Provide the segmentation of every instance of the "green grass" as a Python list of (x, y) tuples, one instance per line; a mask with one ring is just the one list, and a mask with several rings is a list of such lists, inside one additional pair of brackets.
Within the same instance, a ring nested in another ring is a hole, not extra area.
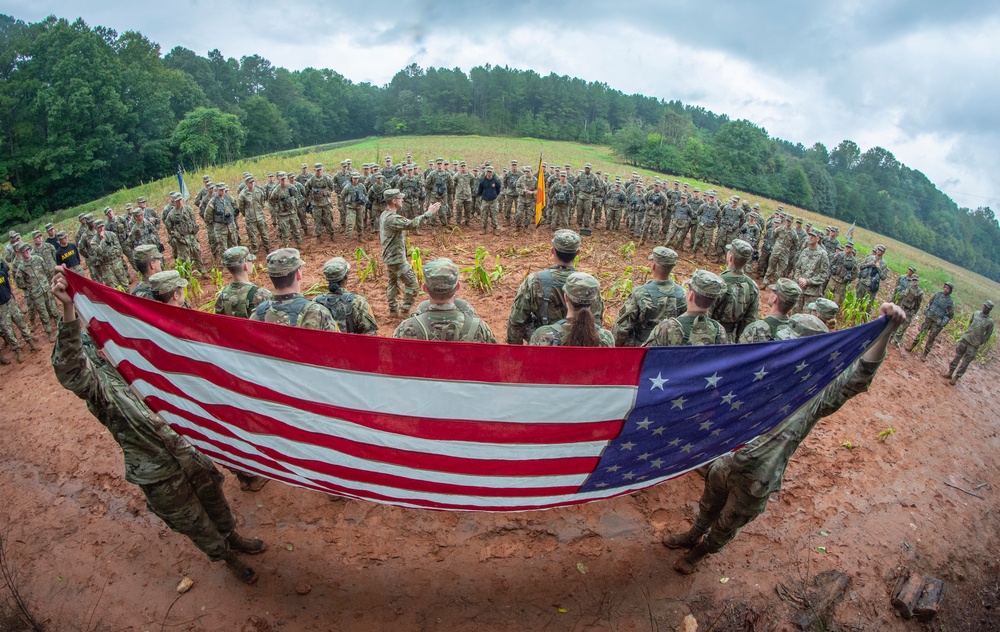
[[(512, 158), (537, 170), (540, 154), (543, 161), (554, 161), (561, 165), (569, 163), (575, 171), (588, 162), (597, 170), (627, 178), (634, 170), (648, 181), (655, 177), (678, 179), (695, 187), (717, 189), (722, 200), (736, 193), (761, 206), (761, 211), (766, 219), (780, 202), (692, 179), (659, 173), (618, 162), (607, 147), (537, 139), (469, 136), (400, 136), (349, 141), (293, 150), (246, 159), (226, 165), (185, 173), (186, 183), (193, 196), (201, 185), (201, 175), (208, 172), (215, 181), (225, 181), (234, 186), (242, 179), (241, 172), (250, 171), (262, 182), (268, 172), (280, 170), (298, 172), (300, 163), (322, 162), (331, 173), (339, 168), (340, 161), (348, 157), (360, 172), (360, 163), (375, 162), (382, 164), (385, 155), (392, 155), (396, 163), (402, 160), (409, 151), (420, 168), (426, 168), (428, 161), (440, 157), (450, 160), (464, 160), (473, 166), (490, 160), (501, 176)], [(909, 265), (916, 267), (921, 277), (920, 285), (928, 292), (936, 292), (946, 280), (955, 283), (955, 301), (971, 309), (979, 309), (986, 299), (1000, 300), (1000, 284), (900, 242), (857, 227), (853, 237), (861, 260), (877, 242), (888, 247), (885, 258), (891, 270), (897, 273), (905, 272)], [(172, 176), (129, 189), (123, 189), (101, 199), (38, 219), (17, 229), (23, 235), (51, 220), (72, 234), (77, 226), (76, 215), (82, 212), (100, 213), (105, 206), (112, 206), (120, 214), (125, 202), (134, 201), (137, 196), (145, 196), (152, 207), (159, 209), (167, 203), (167, 192), (176, 189), (176, 176)], [(785, 204), (786, 211), (799, 215), (821, 227), (831, 224), (840, 225), (842, 239), (846, 234), (849, 224)], [(895, 279), (889, 278), (882, 285), (894, 287)]]

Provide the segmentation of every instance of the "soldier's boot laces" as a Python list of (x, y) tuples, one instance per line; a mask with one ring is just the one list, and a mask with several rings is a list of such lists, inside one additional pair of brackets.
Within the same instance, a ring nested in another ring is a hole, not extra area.
[(682, 574), (692, 574), (700, 561), (710, 553), (704, 543), (700, 543), (692, 549), (683, 557), (674, 564), (674, 570)]
[(259, 554), (267, 550), (267, 544), (258, 538), (247, 538), (234, 531), (227, 538), (227, 542), (231, 550), (238, 552), (252, 555)]
[(24, 355), (22, 350), (19, 346), (19, 348), (15, 349), (15, 354), (18, 364), (20, 364), (24, 362)]
[(684, 533), (669, 535), (663, 538), (662, 543), (667, 547), (672, 549), (685, 548), (689, 549), (697, 545), (704, 534), (705, 531), (693, 525), (690, 530)]
[(225, 553), (222, 559), (232, 574), (240, 581), (249, 585), (256, 583), (258, 577), (254, 569), (238, 558), (235, 552), (230, 550)]

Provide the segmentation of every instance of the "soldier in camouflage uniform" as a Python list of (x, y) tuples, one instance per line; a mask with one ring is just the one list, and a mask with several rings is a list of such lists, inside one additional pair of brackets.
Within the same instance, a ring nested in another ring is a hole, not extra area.
[(695, 239), (692, 251), (696, 253), (702, 249), (706, 257), (711, 255), (712, 242), (715, 229), (718, 225), (721, 212), (715, 200), (715, 191), (711, 190), (706, 193), (707, 201), (703, 203), (698, 212), (698, 224), (695, 233)]
[(660, 182), (655, 182), (652, 190), (645, 198), (645, 212), (639, 233), (640, 238), (639, 245), (645, 244), (647, 238), (651, 241), (656, 241), (663, 228), (663, 224), (666, 218), (668, 199), (666, 195), (662, 190)]
[(628, 196), (628, 205), (626, 209), (626, 226), (630, 230), (632, 237), (637, 239), (641, 237), (641, 233), (646, 210), (646, 193), (641, 182), (636, 182)]
[(682, 247), (689, 232), (697, 220), (694, 214), (694, 210), (688, 202), (687, 194), (682, 193), (673, 210), (668, 233), (666, 237), (666, 243), (669, 248), (680, 248)]
[[(578, 227), (590, 228), (594, 214), (594, 197), (600, 193), (596, 175), (592, 173), (592, 164), (586, 163), (582, 174), (579, 174), (576, 181), (573, 185), (577, 212), (576, 221)], [(599, 207), (597, 219), (594, 223), (595, 229), (600, 218)]]
[(294, 193), (295, 199), (295, 210), (299, 221), (299, 225), (303, 235), (308, 235), (309, 231), (308, 225), (309, 211), (309, 204), (304, 183), (299, 181), (295, 174), (290, 171), (286, 173), (288, 183)]
[(253, 311), (263, 303), (273, 298), (271, 292), (252, 283), (249, 279), (249, 273), (253, 262), (257, 258), (244, 246), (236, 246), (228, 249), (222, 254), (222, 264), (232, 276), (232, 282), (223, 287), (216, 298), (214, 306), (215, 313), (242, 318), (249, 318)]
[(755, 321), (746, 327), (739, 339), (739, 343), (751, 343), (772, 341), (778, 339), (780, 333), (789, 326), (791, 312), (798, 301), (802, 291), (798, 284), (790, 279), (780, 278), (773, 284), (767, 287), (771, 292), (769, 315), (763, 319)]
[(760, 292), (756, 283), (745, 273), (744, 268), (752, 261), (753, 251), (749, 243), (737, 238), (726, 247), (727, 270), (720, 276), (726, 282), (726, 289), (708, 312), (708, 316), (720, 322), (725, 329), (730, 340), (737, 341), (746, 327), (757, 319), (760, 300)]
[(530, 166), (525, 166), (523, 175), (517, 181), (516, 187), (517, 197), (515, 216), (515, 233), (519, 233), (522, 228), (527, 229), (534, 222), (537, 191), (537, 178), (532, 174), (532, 170)]
[(919, 275), (915, 274), (906, 277), (908, 280), (908, 285), (903, 291), (897, 292), (894, 301), (905, 311), (906, 316), (902, 324), (896, 331), (892, 338), (891, 342), (896, 348), (900, 348), (906, 332), (913, 320), (919, 312), (921, 306), (925, 295), (923, 290), (919, 285)]
[(207, 275), (208, 272), (201, 256), (201, 245), (198, 239), (199, 225), (194, 211), (190, 206), (184, 205), (182, 194), (176, 193), (171, 196), (171, 210), (169, 214), (165, 214), (164, 222), (169, 233), (174, 235), (177, 252), (177, 259), (189, 262), (203, 275)]
[(348, 239), (352, 238), (356, 229), (358, 240), (363, 239), (364, 229), (364, 213), (368, 201), (366, 188), (360, 181), (360, 174), (354, 170), (350, 176), (349, 184), (344, 187), (340, 194), (344, 204), (346, 223), (345, 234)]
[(132, 210), (132, 223), (128, 240), (124, 247), (134, 249), (141, 245), (155, 245), (162, 253), (163, 247), (159, 239), (157, 229), (152, 220), (144, 217), (143, 210), (137, 207)]
[(857, 300), (861, 301), (867, 297), (874, 304), (880, 284), (888, 277), (889, 271), (888, 266), (883, 258), (886, 248), (883, 244), (877, 244), (871, 254), (865, 257), (858, 269)]
[(351, 172), (349, 160), (343, 160), (340, 164), (340, 170), (333, 176), (335, 185), (335, 197), (338, 207), (341, 231), (346, 231), (346, 218), (344, 202), (340, 195), (344, 187), (350, 183), (350, 176)]
[(928, 306), (924, 311), (924, 319), (920, 331), (906, 351), (913, 353), (926, 334), (927, 336), (923, 353), (919, 358), (923, 363), (932, 349), (937, 337), (954, 315), (954, 304), (952, 296), (953, 286), (952, 282), (945, 282), (942, 290), (934, 294)]
[(215, 244), (216, 240), (214, 229), (214, 223), (207, 213), (208, 204), (215, 196), (215, 184), (211, 182), (206, 182), (204, 187), (195, 198), (195, 206), (198, 210), (199, 216), (205, 224), (206, 230), (206, 236), (210, 251), (214, 253), (217, 248)]
[(453, 179), (455, 194), (455, 221), (456, 225), (461, 225), (468, 226), (473, 214), (473, 205), (474, 199), (473, 192), (473, 188), (476, 184), (474, 174), (469, 172), (465, 161), (461, 161), (459, 165), (460, 171), (454, 175)]
[(686, 308), (685, 290), (679, 285), (673, 282), (670, 277), (679, 255), (668, 247), (656, 246), (648, 258), (653, 262), (651, 268), (651, 280), (633, 290), (620, 309), (612, 329), (615, 346), (641, 346), (648, 338), (653, 329), (666, 318), (673, 318), (682, 314)]
[(606, 229), (618, 231), (621, 227), (621, 223), (627, 202), (627, 197), (621, 185), (621, 181), (620, 177), (616, 177), (614, 184), (607, 192), (605, 205), (606, 207)]
[(328, 309), (338, 324), (341, 332), (370, 335), (377, 335), (378, 326), (367, 299), (363, 296), (346, 291), (342, 286), (346, 281), (350, 266), (346, 260), (339, 256), (329, 260), (323, 265), (322, 272), (328, 284), (328, 293), (317, 296), (314, 300)]
[[(791, 415), (770, 432), (756, 439), (731, 455), (726, 455), (712, 462), (706, 480), (697, 516), (691, 529), (685, 533), (665, 536), (662, 543), (669, 548), (689, 548), (689, 552), (674, 565), (675, 571), (689, 575), (706, 555), (718, 552), (738, 534), (739, 530), (764, 512), (769, 496), (781, 489), (784, 471), (798, 447), (820, 419), (837, 411), (849, 399), (866, 391), (885, 356), (887, 342), (894, 328), (902, 319), (902, 310), (891, 304), (884, 304), (879, 313), (889, 317), (891, 322), (881, 336), (865, 351), (864, 355), (806, 404)], [(816, 318), (806, 315), (796, 315), (795, 335), (799, 337), (823, 332), (826, 328)]]
[(756, 271), (757, 275), (763, 279), (766, 275), (772, 250), (776, 232), (783, 223), (783, 216), (780, 211), (776, 211), (774, 216), (768, 221), (767, 221), (763, 230), (760, 253), (757, 262)]
[(436, 161), (436, 169), (426, 176), (424, 184), (427, 195), (426, 199), (429, 205), (440, 203), (443, 209), (438, 214), (438, 220), (443, 225), (448, 225), (450, 218), (450, 214), (448, 193), (451, 186), (451, 177), (444, 167), (444, 159), (439, 157)]
[(799, 254), (806, 244), (808, 235), (806, 230), (803, 227), (804, 218), (798, 217), (794, 220), (796, 225), (794, 229), (795, 241), (791, 249), (791, 253), (787, 263), (786, 270), (783, 272), (783, 276), (792, 277), (795, 264)]
[(140, 279), (136, 286), (130, 291), (130, 294), (144, 298), (153, 299), (153, 294), (149, 282), (149, 278), (154, 274), (163, 270), (163, 256), (155, 246), (146, 244), (139, 246), (134, 250), (133, 259), (140, 277)]
[(804, 305), (811, 302), (822, 295), (822, 290), (829, 278), (829, 264), (826, 251), (818, 245), (822, 235), (818, 230), (812, 229), (808, 237), (807, 247), (801, 251), (794, 267), (793, 276), (803, 290), (795, 311), (801, 311)]
[(566, 172), (561, 172), (558, 181), (551, 188), (546, 191), (546, 197), (548, 204), (548, 211), (550, 222), (550, 228), (554, 231), (568, 228), (572, 213), (574, 196), (573, 186), (569, 183)]
[[(387, 270), (387, 299), (389, 311), (404, 317), (408, 314), (419, 288), (416, 277), (406, 258), (406, 243), (407, 229), (418, 228), (422, 224), (433, 219), (441, 207), (441, 202), (436, 202), (429, 207), (428, 211), (412, 219), (408, 219), (400, 215), (404, 194), (397, 189), (388, 189), (383, 194), (385, 209), (379, 219), (382, 258)], [(400, 291), (402, 285), (403, 300), (401, 306), (397, 302)]]
[(721, 324), (708, 316), (708, 312), (714, 304), (726, 291), (726, 282), (716, 274), (703, 270), (696, 270), (688, 284), (688, 290), (686, 294), (686, 311), (679, 316), (661, 321), (652, 331), (642, 346), (697, 346), (719, 344), (727, 344), (729, 340), (726, 332)]
[(127, 217), (119, 218), (115, 216), (114, 211), (111, 207), (106, 207), (104, 210), (107, 231), (115, 234), (120, 244), (124, 246), (127, 235), (126, 221)]
[(761, 227), (758, 222), (761, 218), (755, 210), (746, 215), (747, 222), (738, 230), (738, 238), (750, 244), (753, 252), (751, 262), (759, 259), (759, 251), (761, 236)]
[[(89, 247), (92, 234), (91, 224), (94, 222), (93, 214), (85, 213), (79, 216), (80, 226), (77, 231), (75, 241), (79, 255), (82, 259), (92, 276)], [(141, 213), (141, 208), (136, 210)]]
[(561, 290), (567, 309), (566, 317), (554, 323), (537, 328), (531, 336), (529, 344), (539, 346), (592, 346), (611, 347), (615, 346), (615, 340), (611, 332), (601, 327), (590, 308), (599, 297), (600, 289), (599, 282), (591, 275), (580, 272), (573, 272), (567, 278)]
[(381, 172), (376, 172), (373, 177), (374, 181), (367, 189), (366, 194), (368, 199), (365, 210), (364, 228), (376, 235), (378, 231), (378, 219), (384, 209), (384, 202), (383, 197), (384, 191), (390, 188), (385, 182), (385, 180)]
[(55, 265), (57, 265), (56, 254), (56, 249), (50, 242), (43, 240), (43, 232), (36, 230), (32, 232), (33, 246), (33, 253), (39, 256), (42, 260), (44, 264), (44, 268), (47, 279), (50, 280), (54, 272)]
[(899, 296), (909, 288), (911, 279), (916, 272), (915, 267), (909, 266), (906, 274), (899, 277), (893, 292), (892, 299), (894, 303), (899, 304)]
[(337, 193), (336, 184), (333, 178), (323, 173), (323, 163), (314, 163), (314, 175), (305, 183), (306, 195), (312, 206), (315, 238), (320, 239), (325, 231), (330, 237), (331, 241), (334, 241), (335, 231), (333, 216), (333, 196)]
[(268, 199), (272, 213), (272, 224), (278, 228), (279, 240), (283, 248), (287, 248), (291, 238), (298, 246), (302, 241), (302, 231), (296, 208), (296, 193), (294, 187), (287, 182), (287, 174), (282, 171), (277, 173), (278, 185), (273, 188)]
[(724, 256), (726, 246), (732, 243), (733, 239), (737, 237), (740, 228), (744, 221), (745, 214), (749, 209), (749, 204), (744, 202), (747, 208), (741, 208), (738, 195), (730, 198), (730, 203), (721, 209), (720, 215), (719, 226), (715, 242), (715, 257), (721, 260)]
[(836, 328), (836, 318), (839, 313), (839, 305), (831, 300), (826, 298), (820, 297), (805, 305), (803, 314), (804, 313), (814, 316), (823, 322), (826, 327), (831, 331)]
[(793, 220), (792, 216), (785, 214), (784, 219), (784, 225), (774, 229), (774, 239), (767, 269), (764, 278), (764, 283), (769, 284), (779, 277), (783, 277), (796, 246), (797, 240), (796, 234), (792, 224)]
[(301, 260), (299, 251), (291, 248), (283, 248), (270, 253), (266, 259), (268, 274), (274, 288), (273, 296), (259, 304), (250, 315), (251, 320), (329, 331), (339, 331), (337, 323), (327, 309), (321, 305), (304, 297), (301, 291), (302, 273), (301, 268), (307, 264)]
[(519, 169), (517, 160), (512, 160), (510, 170), (504, 170), (503, 180), (503, 193), (501, 199), (501, 206), (500, 213), (503, 217), (505, 226), (511, 226), (515, 215), (518, 202), (517, 182), (521, 174)]
[(53, 332), (52, 321), (57, 321), (59, 314), (53, 298), (49, 291), (49, 279), (45, 269), (45, 264), (39, 256), (32, 253), (31, 245), (22, 241), (17, 247), (17, 256), (14, 274), (14, 280), (17, 286), (22, 290), (27, 314), (27, 322), (34, 322), (36, 314), (50, 342), (53, 341)]
[(423, 288), (430, 296), (428, 309), (403, 320), (393, 333), (394, 338), (422, 340), (476, 342), (496, 343), (497, 341), (487, 323), (479, 317), (458, 309), (454, 303), (454, 296), (458, 289), (459, 267), (449, 259), (439, 258), (424, 264), (424, 279)]
[(215, 186), (216, 194), (209, 202), (206, 209), (206, 214), (212, 222), (215, 235), (215, 248), (212, 252), (214, 260), (221, 260), (222, 253), (229, 248), (239, 244), (238, 226), (236, 220), (237, 211), (234, 207), (232, 198), (228, 195), (228, 187), (225, 183), (219, 182)]
[[(35, 352), (39, 349), (31, 330), (14, 296), (12, 286), (12, 272), (6, 262), (0, 262), (0, 335), (6, 343), (15, 353), (18, 363), (23, 362), (23, 356), (18, 339), (14, 331), (14, 325), (21, 333), (21, 337), (28, 343), (31, 350)], [(2, 364), (8, 364), (10, 361), (3, 361)]]
[(951, 385), (955, 385), (959, 378), (963, 376), (971, 362), (975, 359), (979, 349), (982, 345), (989, 341), (994, 331), (994, 322), (990, 316), (994, 303), (988, 300), (984, 304), (982, 310), (972, 315), (968, 329), (964, 333), (956, 347), (956, 353), (943, 377), (949, 378)]
[(53, 279), (53, 293), (62, 305), (62, 319), (52, 357), (52, 364), (59, 383), (87, 402), (88, 409), (109, 431), (123, 451), (126, 481), (139, 486), (147, 500), (147, 507), (173, 530), (186, 536), (213, 561), (221, 560), (240, 581), (252, 585), (257, 579), (256, 572), (237, 557), (236, 553), (258, 554), (268, 547), (260, 540), (241, 536), (236, 530), (236, 519), (222, 491), (223, 476), (208, 459), (177, 434), (136, 395), (111, 364), (103, 359), (89, 338), (84, 341), (63, 273), (59, 269)]
[[(245, 220), (249, 250), (254, 251), (270, 251), (271, 247), (266, 207), (267, 197), (265, 190), (257, 186), (253, 175), (249, 175), (244, 178), (244, 189), (238, 194), (237, 205)], [(330, 227), (331, 241), (333, 237), (332, 226), (332, 201), (328, 209), (330, 216), (329, 228)], [(314, 212), (318, 217), (322, 216), (322, 211), (314, 203)], [(316, 226), (320, 227), (320, 219), (316, 219)]]
[[(581, 243), (580, 236), (573, 231), (564, 229), (554, 232), (551, 251), (554, 265), (546, 269), (528, 274), (519, 287), (509, 315), (505, 342), (509, 344), (522, 344), (530, 340), (531, 336), (538, 327), (550, 324), (566, 317), (567, 312), (561, 289), (569, 275), (576, 271), (573, 263)], [(590, 309), (598, 324), (602, 323), (604, 306), (602, 299), (599, 295)]]
[(92, 269), (92, 275), (95, 280), (110, 287), (128, 288), (128, 277), (124, 275), (122, 262), (123, 252), (115, 234), (106, 230), (106, 224), (104, 220), (97, 220), (94, 224), (95, 229), (91, 239), (89, 249), (91, 253)]

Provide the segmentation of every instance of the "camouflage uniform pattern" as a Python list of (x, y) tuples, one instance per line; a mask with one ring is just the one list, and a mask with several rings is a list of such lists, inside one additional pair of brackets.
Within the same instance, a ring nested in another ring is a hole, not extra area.
[(621, 227), (622, 218), (627, 201), (627, 197), (623, 189), (617, 184), (610, 188), (606, 196), (606, 214), (605, 229), (618, 231)]
[(922, 304), (925, 294), (923, 290), (918, 286), (914, 287), (910, 286), (897, 296), (897, 304), (905, 311), (906, 316), (903, 322), (892, 336), (891, 342), (898, 347), (904, 339), (905, 333), (918, 313)]
[(677, 249), (683, 245), (689, 232), (696, 221), (695, 210), (685, 200), (681, 200), (676, 204), (672, 215), (666, 240), (667, 247)]
[(972, 315), (968, 329), (964, 333), (956, 347), (956, 353), (949, 367), (949, 371), (956, 380), (964, 375), (967, 369), (976, 356), (980, 347), (988, 341), (994, 332), (994, 322), (990, 316), (980, 311)]
[(252, 312), (250, 320), (329, 331), (339, 331), (338, 325), (326, 308), (308, 299), (300, 292), (280, 295), (275, 295), (269, 300), (263, 302)]
[(801, 311), (804, 305), (809, 303), (816, 298), (822, 295), (823, 288), (829, 278), (829, 265), (828, 256), (825, 250), (817, 245), (815, 249), (808, 247), (801, 251), (796, 262), (793, 273), (793, 280), (797, 281), (801, 278), (806, 279), (806, 285), (803, 289), (794, 311)]
[(645, 211), (639, 232), (640, 240), (640, 244), (645, 243), (647, 239), (651, 241), (655, 241), (662, 236), (664, 229), (663, 225), (666, 219), (668, 197), (661, 191), (652, 190), (646, 197), (645, 204)]
[(32, 254), (28, 260), (19, 257), (15, 271), (14, 277), (16, 285), (23, 291), (25, 306), (27, 313), (27, 322), (32, 322), (37, 315), (42, 324), (44, 331), (48, 334), (52, 334), (52, 321), (58, 322), (59, 312), (56, 302), (49, 289), (49, 279), (45, 271), (45, 264), (39, 256)]
[(527, 228), (534, 222), (535, 214), (537, 183), (537, 178), (534, 174), (526, 173), (517, 180), (516, 191), (515, 229)]
[(236, 211), (231, 197), (225, 193), (221, 196), (217, 195), (210, 200), (207, 206), (206, 213), (212, 222), (215, 235), (215, 248), (212, 252), (214, 259), (219, 260), (225, 250), (239, 245), (238, 227), (236, 221)]
[(750, 277), (732, 270), (728, 269), (720, 275), (727, 285), (726, 291), (713, 305), (707, 313), (710, 317), (719, 321), (726, 331), (730, 339), (734, 341), (739, 340), (746, 327), (756, 320), (758, 314), (760, 299), (760, 291), (757, 285)]
[(486, 322), (480, 318), (459, 310), (452, 302), (445, 304), (429, 304), (427, 310), (406, 319), (397, 327), (393, 334), (393, 338), (401, 338), (421, 340), (479, 342), (484, 343), (496, 343), (497, 340)]
[(727, 344), (729, 340), (726, 332), (720, 323), (703, 314), (698, 314), (694, 317), (686, 313), (678, 317), (666, 319), (658, 324), (649, 335), (643, 346), (698, 346), (722, 344)]
[(333, 215), (333, 197), (337, 192), (335, 180), (325, 173), (319, 176), (313, 176), (305, 183), (306, 197), (311, 203), (313, 212), (314, 234), (316, 238), (321, 238), (325, 231), (332, 239), (335, 234)]
[(837, 252), (834, 256), (830, 264), (830, 283), (828, 288), (834, 295), (834, 300), (838, 305), (842, 305), (846, 294), (846, 289), (856, 277), (857, 273), (857, 261), (855, 255), (847, 255), (846, 252)]
[(412, 219), (406, 218), (388, 209), (382, 212), (379, 222), (382, 258), (387, 270), (387, 300), (390, 311), (396, 311), (398, 307), (398, 299), (401, 285), (403, 295), (402, 306), (403, 310), (410, 310), (419, 288), (416, 277), (406, 258), (406, 238), (408, 229), (414, 229), (434, 218), (430, 213), (424, 213)]
[[(540, 327), (534, 331), (530, 339), (529, 344), (533, 346), (560, 346), (560, 341), (569, 335), (572, 326), (572, 322), (566, 319), (562, 319), (552, 324)], [(615, 338), (612, 332), (598, 326), (598, 333), (601, 347), (615, 347)]]
[[(266, 289), (249, 282), (233, 282), (222, 288), (215, 302), (214, 309), (215, 313), (242, 318), (249, 318), (256, 308), (265, 302), (273, 299), (272, 293)], [(251, 297), (251, 291), (256, 289)]]
[(805, 405), (767, 434), (756, 439), (731, 455), (727, 455), (713, 462), (708, 473), (693, 531), (707, 534), (704, 545), (708, 552), (717, 553), (736, 536), (741, 528), (763, 513), (770, 495), (780, 490), (785, 469), (794, 452), (820, 419), (836, 412), (849, 399), (867, 390), (881, 362), (873, 363), (859, 360)]
[[(574, 187), (567, 182), (558, 181), (554, 184), (550, 190), (546, 189), (546, 196), (551, 230), (568, 229), (573, 207), (574, 193)], [(534, 210), (534, 205), (532, 204), (532, 213)], [(589, 226), (589, 215), (588, 220), (587, 226)]]
[(918, 334), (908, 350), (912, 352), (917, 348), (926, 334), (926, 341), (924, 349), (924, 357), (928, 356), (934, 345), (937, 337), (954, 315), (954, 303), (950, 294), (946, 295), (942, 290), (933, 295), (930, 302), (924, 312), (925, 317)]
[[(263, 189), (255, 184), (252, 192), (248, 187), (243, 189), (239, 194), (237, 202), (240, 212), (244, 215), (249, 249), (253, 251), (271, 251), (271, 246), (265, 204), (267, 200), (267, 194)], [(330, 225), (332, 228), (332, 202), (330, 208)], [(320, 221), (316, 219), (316, 226), (320, 226)], [(314, 213), (316, 213), (316, 207), (314, 203)]]
[(733, 201), (722, 208), (720, 214), (719, 227), (715, 242), (715, 255), (720, 258), (724, 255), (726, 245), (730, 244), (737, 236), (744, 219), (744, 212), (737, 201)]
[(478, 184), (473, 174), (469, 172), (459, 172), (454, 176), (455, 200), (455, 224), (469, 225), (473, 215), (474, 206), (473, 203), (473, 187)]
[(33, 245), (33, 254), (38, 255), (42, 260), (44, 264), (45, 273), (48, 279), (51, 279), (54, 273), (54, 269), (57, 264), (56, 257), (56, 249), (51, 243), (44, 241), (39, 245)]
[(693, 248), (694, 252), (703, 251), (706, 256), (710, 256), (714, 232), (718, 224), (721, 211), (714, 200), (710, 203), (706, 201), (701, 207), (699, 211), (697, 228), (696, 228)]
[[(529, 274), (519, 287), (512, 306), (508, 321), (506, 340), (508, 344), (521, 344), (530, 340), (531, 336), (538, 327), (559, 321), (566, 317), (566, 308), (561, 289), (566, 280), (576, 269), (573, 265), (555, 265), (545, 270)], [(602, 299), (598, 296), (597, 300), (590, 306), (596, 322), (601, 323), (603, 319), (604, 304)], [(551, 278), (552, 282), (547, 302), (540, 277)], [(547, 304), (546, 313), (542, 313), (543, 307)]]
[(286, 184), (275, 186), (271, 192), (268, 199), (272, 212), (272, 224), (278, 227), (279, 240), (281, 247), (288, 247), (291, 238), (298, 245), (302, 243), (302, 230), (296, 209), (297, 201), (297, 195), (293, 186)]
[(58, 336), (52, 354), (52, 364), (59, 383), (85, 401), (89, 410), (99, 422), (107, 428), (123, 452), (126, 480), (139, 486), (145, 494), (148, 508), (173, 530), (185, 535), (212, 560), (220, 560), (228, 548), (226, 538), (235, 528), (237, 522), (220, 487), (224, 477), (208, 459), (177, 434), (141, 402), (111, 365), (98, 357), (95, 349), (85, 355), (78, 321), (59, 324)]
[(684, 288), (670, 280), (658, 280), (654, 279), (635, 289), (622, 305), (612, 329), (612, 333), (615, 346), (642, 346), (656, 326), (665, 319), (680, 316), (686, 309), (685, 293)]
[[(594, 219), (594, 198), (599, 192), (599, 187), (596, 174), (592, 172), (588, 173), (586, 171), (578, 176), (573, 185), (577, 212), (576, 221), (577, 225), (588, 229)], [(598, 207), (596, 220), (600, 220), (600, 211)]]
[(772, 282), (778, 278), (784, 276), (797, 244), (797, 237), (793, 228), (782, 226), (775, 229), (773, 246), (764, 280), (766, 284)]
[(345, 223), (345, 234), (348, 239), (352, 238), (357, 230), (358, 238), (362, 237), (364, 230), (363, 224), (364, 220), (365, 207), (367, 203), (367, 191), (364, 185), (359, 182), (355, 183), (353, 177), (351, 182), (345, 186), (341, 193), (341, 198), (344, 203)]
[(873, 303), (877, 300), (874, 292), (871, 291), (872, 282), (876, 273), (879, 276), (880, 282), (885, 280), (888, 276), (889, 272), (888, 266), (884, 259), (878, 257), (874, 254), (868, 254), (860, 265), (858, 273), (857, 298), (860, 301), (868, 296)]
[(739, 343), (747, 343), (768, 342), (777, 339), (781, 331), (789, 327), (790, 321), (789, 317), (770, 315), (763, 319), (755, 321), (746, 327), (739, 339)]
[(369, 335), (377, 335), (378, 326), (370, 306), (366, 298), (360, 295), (348, 292), (334, 284), (329, 288), (331, 292), (317, 296), (314, 300), (328, 309), (342, 332)]

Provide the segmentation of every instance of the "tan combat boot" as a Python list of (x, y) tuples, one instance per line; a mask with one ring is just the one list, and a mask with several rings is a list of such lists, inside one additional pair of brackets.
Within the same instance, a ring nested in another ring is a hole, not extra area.
[(226, 552), (222, 558), (227, 567), (238, 580), (246, 584), (251, 585), (255, 583), (258, 579), (256, 572), (248, 565), (238, 558), (235, 552), (230, 550)]
[(710, 553), (704, 543), (700, 543), (692, 549), (674, 565), (674, 570), (682, 574), (692, 574), (700, 561)]
[(22, 350), (19, 346), (15, 351), (16, 361), (17, 359), (18, 364), (20, 364), (24, 362), (24, 355)]
[(34, 338), (33, 337), (28, 339), (29, 346), (31, 350), (31, 351), (36, 352), (40, 350), (40, 348)]
[(696, 526), (692, 526), (690, 530), (684, 533), (678, 534), (668, 535), (663, 538), (662, 543), (668, 548), (674, 549), (683, 548), (691, 548), (696, 546), (700, 541), (705, 531)]
[(231, 550), (241, 553), (253, 555), (262, 553), (268, 549), (267, 545), (262, 540), (255, 538), (247, 538), (234, 531), (227, 538), (227, 542)]

